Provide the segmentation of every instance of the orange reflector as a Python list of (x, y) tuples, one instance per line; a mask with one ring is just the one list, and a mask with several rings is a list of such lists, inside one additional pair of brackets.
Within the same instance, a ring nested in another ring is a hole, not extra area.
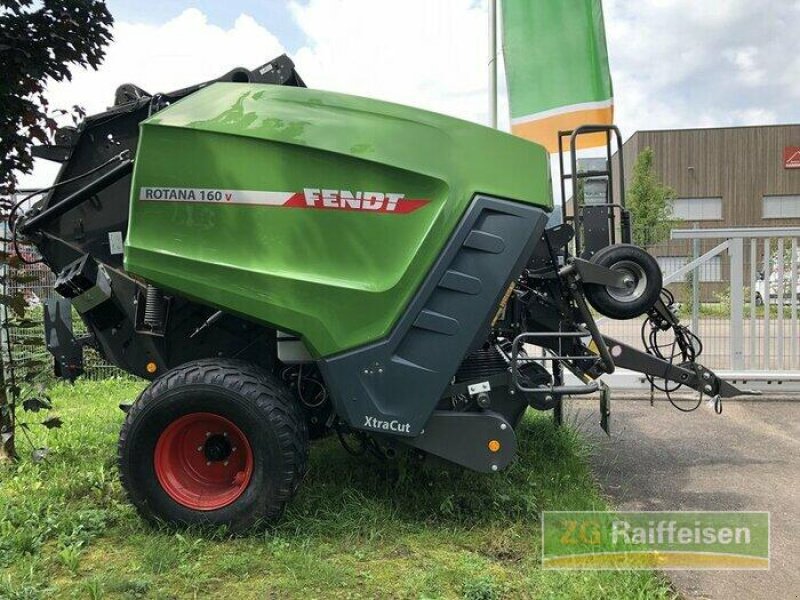
[(500, 442), (497, 440), (490, 440), (488, 444), (488, 448), (490, 452), (495, 453), (499, 451), (501, 446)]
[(154, 374), (157, 370), (157, 365), (156, 363), (151, 361), (146, 364), (146, 371), (151, 374)]

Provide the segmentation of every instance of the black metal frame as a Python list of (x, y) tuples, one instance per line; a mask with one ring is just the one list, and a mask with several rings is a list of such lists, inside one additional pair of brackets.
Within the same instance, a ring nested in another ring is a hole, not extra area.
[[(573, 185), (572, 204), (572, 215), (567, 215), (566, 181), (571, 180), (577, 182), (578, 179), (601, 176), (608, 176), (608, 202), (605, 207), (608, 212), (608, 227), (611, 245), (616, 242), (615, 208), (619, 208), (621, 216), (621, 241), (626, 244), (631, 242), (630, 225), (630, 217), (625, 207), (624, 162), (622, 150), (623, 143), (621, 133), (615, 125), (594, 125), (586, 124), (573, 130), (559, 131), (558, 136), (559, 171), (561, 198), (562, 223), (572, 222), (574, 233), (574, 256), (579, 257), (583, 255), (581, 244), (582, 211), (578, 205), (577, 185)], [(577, 141), (580, 135), (604, 133), (606, 138), (606, 152), (607, 170), (596, 172), (578, 173), (577, 164)], [(613, 203), (614, 191), (612, 157), (612, 133), (616, 136), (619, 173), (622, 182), (620, 186), (620, 204)], [(560, 360), (554, 360), (552, 367), (554, 388), (563, 388), (563, 369)], [(570, 141), (570, 173), (565, 173), (564, 154), (564, 141), (567, 136)], [(554, 419), (558, 425), (562, 422), (563, 414), (561, 397), (556, 400)], [(563, 258), (565, 262), (570, 258), (569, 245), (563, 247)]]
[[(630, 369), (648, 376), (679, 383), (708, 396), (730, 397), (745, 393), (717, 377), (713, 372), (697, 363), (677, 364), (629, 346), (601, 334), (587, 305), (584, 293), (584, 285), (623, 287), (618, 273), (586, 259), (573, 256), (570, 247), (576, 236), (573, 224), (567, 223), (545, 231), (520, 282), (525, 290), (524, 326), (518, 326), (510, 339), (510, 367), (512, 384), (517, 391), (527, 397), (530, 405), (542, 409), (553, 408), (555, 423), (560, 424), (563, 418), (562, 400), (564, 396), (601, 392), (601, 426), (608, 432), (610, 421), (610, 391), (596, 378), (613, 372), (617, 366)], [(648, 311), (648, 318), (660, 328), (682, 330), (677, 317), (661, 299)], [(552, 365), (552, 380), (544, 384), (527, 385), (521, 373), (523, 366), (549, 361)], [(547, 353), (543, 356), (529, 357), (523, 348), (527, 343), (539, 346)], [(582, 383), (578, 385), (564, 385), (564, 367), (574, 373)], [(579, 128), (578, 132), (595, 132), (595, 128)], [(518, 324), (520, 310), (516, 310), (512, 320)], [(577, 250), (581, 249), (580, 242), (576, 242)], [(539, 406), (536, 402), (537, 398), (543, 400)]]
[[(579, 257), (584, 256), (582, 235), (583, 209), (578, 202), (577, 185), (573, 185), (573, 191), (571, 201), (572, 215), (568, 215), (566, 209), (566, 182), (595, 177), (608, 177), (608, 202), (604, 205), (596, 205), (596, 208), (605, 208), (608, 212), (608, 234), (612, 245), (616, 243), (616, 210), (620, 210), (620, 242), (631, 243), (630, 216), (626, 208), (625, 199), (623, 144), (621, 133), (615, 125), (599, 125), (587, 124), (572, 130), (558, 132), (558, 140), (560, 186), (562, 201), (562, 223), (572, 222), (575, 230), (574, 247), (574, 256)], [(607, 170), (579, 173), (577, 166), (577, 141), (580, 136), (605, 133)], [(618, 170), (621, 183), (619, 189), (620, 203), (613, 202), (614, 190), (612, 139), (612, 134), (616, 141)], [(565, 172), (564, 155), (564, 139), (569, 137), (570, 149), (570, 173)], [(600, 248), (588, 249), (590, 255)]]

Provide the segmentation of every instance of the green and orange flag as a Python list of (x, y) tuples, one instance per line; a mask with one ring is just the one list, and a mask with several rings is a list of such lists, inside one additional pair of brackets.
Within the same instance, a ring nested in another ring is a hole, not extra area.
[[(613, 97), (601, 0), (502, 0), (503, 47), (511, 116), (512, 133), (541, 144), (550, 152), (558, 151), (558, 130), (571, 130), (582, 124), (611, 124), (613, 120)], [(578, 145), (581, 149), (605, 144), (605, 135), (580, 136)]]

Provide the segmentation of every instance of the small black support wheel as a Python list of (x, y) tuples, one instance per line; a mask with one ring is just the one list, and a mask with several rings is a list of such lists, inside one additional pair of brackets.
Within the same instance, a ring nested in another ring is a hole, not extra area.
[(655, 258), (640, 247), (628, 244), (618, 244), (602, 249), (591, 258), (592, 262), (623, 274), (626, 284), (624, 288), (618, 288), (594, 284), (585, 284), (586, 297), (594, 308), (605, 316), (616, 319), (632, 319), (644, 314), (655, 304), (661, 293), (663, 282), (661, 270)]
[(121, 480), (129, 498), (143, 517), (150, 521), (184, 525), (227, 525), (232, 532), (241, 532), (253, 526), (278, 519), (306, 473), (309, 443), (304, 415), (284, 383), (251, 363), (235, 360), (204, 359), (188, 363), (169, 371), (151, 383), (130, 408), (120, 434), (118, 452)]
[(758, 292), (756, 292), (755, 299), (755, 304), (757, 307), (761, 307), (764, 305), (764, 301), (762, 295)]

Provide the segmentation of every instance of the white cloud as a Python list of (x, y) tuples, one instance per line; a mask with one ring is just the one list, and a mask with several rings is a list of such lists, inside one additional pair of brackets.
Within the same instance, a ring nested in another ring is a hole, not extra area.
[[(74, 71), (72, 81), (51, 84), (47, 91), (51, 106), (57, 108), (81, 105), (91, 114), (101, 112), (113, 103), (115, 89), (123, 83), (133, 83), (151, 93), (171, 91), (219, 76), (237, 66), (255, 67), (285, 51), (279, 40), (250, 16), (241, 15), (228, 30), (209, 24), (205, 15), (197, 9), (188, 9), (174, 19), (161, 25), (141, 24), (118, 22), (114, 28), (114, 40), (108, 48), (106, 58), (98, 71), (79, 69)], [(38, 160), (33, 174), (22, 178), (19, 187), (35, 187), (45, 185), (52, 181), (58, 171), (58, 164)]]
[(632, 3), (627, 0), (604, 0), (610, 59), (615, 87), (617, 119), (628, 135), (639, 129), (741, 125), (799, 121), (800, 114), (800, 59), (795, 59), (793, 44), (797, 24), (800, 20), (800, 1), (776, 2), (772, 0), (723, 0), (699, 3), (695, 0), (654, 0)]
[[(800, 20), (800, 0), (721, 0), (708, 3), (691, 0), (604, 0), (612, 72), (614, 80), (617, 121), (627, 136), (639, 129), (755, 124), (800, 120), (800, 60), (793, 49), (796, 25)], [(487, 17), (485, 0), (293, 0), (289, 7), (309, 43), (292, 56), (309, 86), (405, 103), (484, 123), (487, 119)], [(151, 92), (167, 91), (220, 75), (235, 66), (255, 66), (285, 51), (276, 36), (251, 17), (242, 14), (229, 30), (211, 25), (198, 9), (189, 9), (162, 26), (119, 22), (115, 27), (115, 39), (99, 72), (76, 71), (73, 82), (53, 85), (49, 91), (53, 107), (82, 104), (93, 113), (112, 103), (114, 90), (121, 83), (132, 82)], [(47, 184), (56, 170), (40, 165), (26, 184)], [(507, 127), (507, 104), (501, 68), (500, 124)]]
[(764, 84), (766, 79), (766, 70), (759, 66), (759, 49), (752, 46), (725, 51), (726, 58), (733, 63), (738, 70), (737, 77), (741, 83), (748, 86), (752, 86)]
[(365, 0), (311, 0), (306, 6), (293, 1), (291, 8), (300, 27), (312, 44), (296, 52), (295, 59), (299, 70), (308, 83), (315, 87), (377, 98), (421, 107), (485, 123), (487, 115), (487, 5), (469, 0), (407, 0), (400, 2)]
[(49, 90), (52, 106), (63, 106), (76, 103), (84, 105), (90, 113), (101, 111), (112, 102), (115, 89), (122, 83), (131, 82), (150, 92), (167, 92), (218, 76), (238, 65), (256, 66), (285, 51), (278, 39), (249, 16), (241, 15), (231, 29), (226, 30), (208, 23), (205, 15), (192, 7), (164, 25), (118, 23), (114, 29), (114, 40), (99, 71), (81, 69), (75, 73), (72, 82), (52, 85)]

